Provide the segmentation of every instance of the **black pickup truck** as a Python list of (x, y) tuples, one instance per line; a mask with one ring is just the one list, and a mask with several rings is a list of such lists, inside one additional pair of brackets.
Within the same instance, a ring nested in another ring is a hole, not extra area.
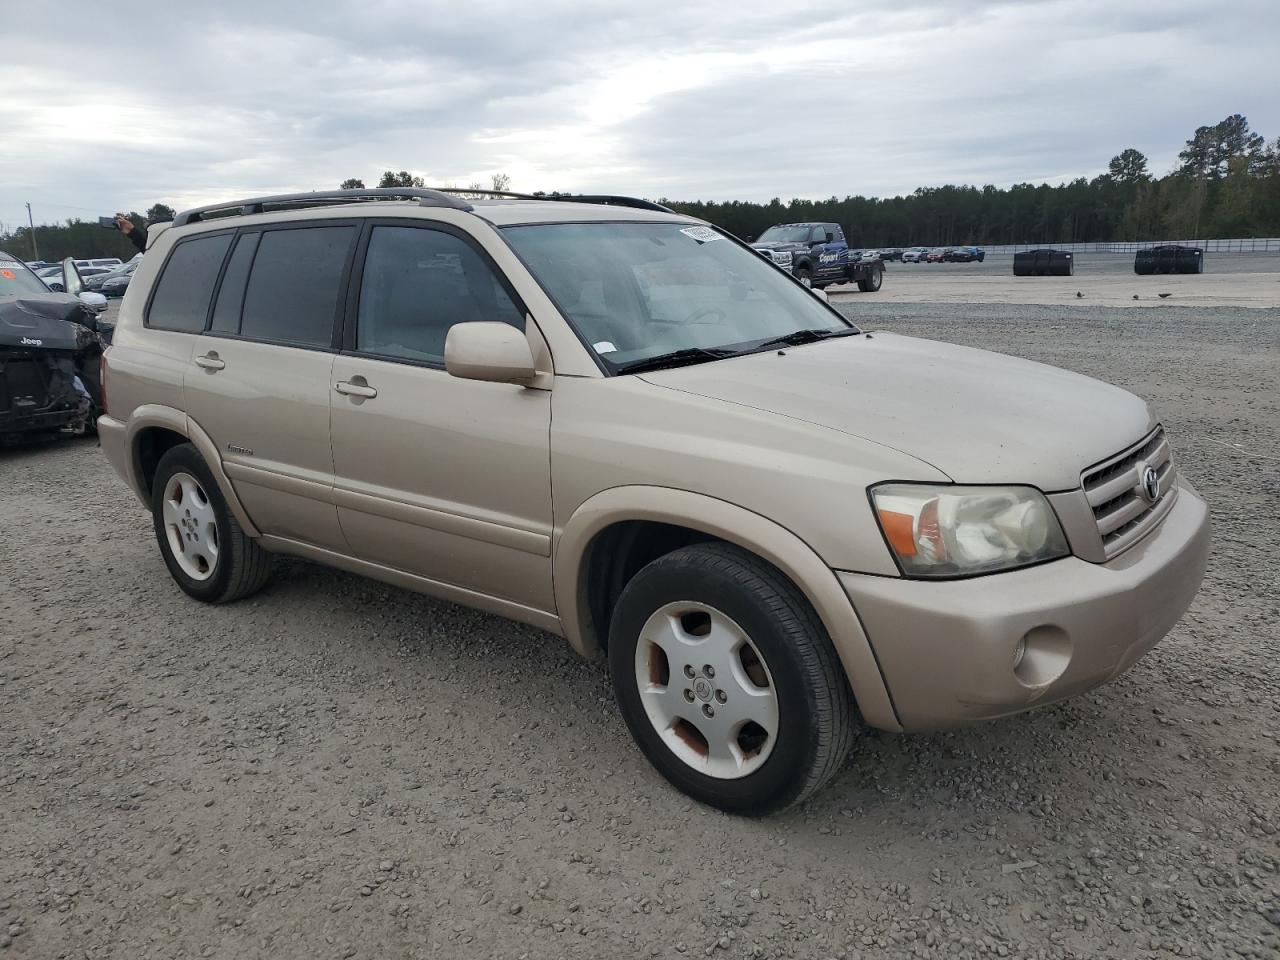
[(838, 224), (827, 222), (808, 222), (773, 225), (751, 244), (757, 252), (807, 285), (820, 288), (833, 284), (854, 282), (863, 292), (874, 292), (880, 289), (885, 265), (882, 259), (865, 260), (851, 253), (842, 229)]

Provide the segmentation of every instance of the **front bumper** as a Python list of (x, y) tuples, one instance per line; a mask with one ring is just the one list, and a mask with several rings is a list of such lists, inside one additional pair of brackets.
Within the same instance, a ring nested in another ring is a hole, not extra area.
[(78, 406), (73, 408), (44, 409), (29, 413), (19, 410), (0, 413), (0, 435), (53, 431), (71, 427), (83, 422), (86, 416), (85, 409)]
[[(837, 574), (857, 611), (875, 653), (899, 719), (905, 730), (939, 729), (1020, 712), (1087, 691), (1120, 675), (1160, 640), (1185, 612), (1201, 583), (1208, 556), (1210, 537), (1207, 507), (1184, 481), (1172, 510), (1146, 538), (1107, 564), (1095, 564), (1071, 557), (1019, 571), (962, 580), (933, 582), (841, 572)], [(1018, 646), (1025, 638), (1027, 650), (1015, 668)]]

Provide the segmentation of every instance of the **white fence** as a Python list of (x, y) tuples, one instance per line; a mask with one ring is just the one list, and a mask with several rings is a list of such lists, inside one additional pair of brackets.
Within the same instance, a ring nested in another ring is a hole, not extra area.
[(1077, 253), (1132, 254), (1139, 249), (1161, 244), (1178, 244), (1203, 248), (1208, 253), (1280, 253), (1280, 238), (1242, 238), (1230, 239), (1170, 240), (1133, 242), (1050, 243), (1032, 244), (997, 245), (982, 247), (989, 256), (1010, 256), (1014, 253), (1032, 249), (1049, 248)]

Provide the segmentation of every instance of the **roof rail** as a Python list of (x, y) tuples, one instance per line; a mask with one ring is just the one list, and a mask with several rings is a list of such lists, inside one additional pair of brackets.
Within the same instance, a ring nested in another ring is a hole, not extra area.
[(675, 213), (670, 208), (649, 200), (618, 195), (596, 195), (561, 193), (557, 192), (533, 194), (491, 190), (446, 187), (438, 188), (441, 192), (466, 196), (504, 198), (530, 200), (571, 202), (621, 206), (662, 212)]
[(425, 188), (393, 187), (321, 191), (260, 197), (203, 206), (178, 213), (172, 222), (175, 227), (207, 219), (211, 214), (234, 215), (247, 215), (265, 212), (268, 206), (284, 208), (304, 208), (373, 200), (417, 200), (422, 205), (469, 211), (473, 209), (471, 205), (445, 191)]
[(376, 200), (417, 200), (421, 206), (441, 207), (469, 212), (475, 208), (457, 195), (544, 201), (558, 201), (620, 206), (670, 213), (676, 212), (665, 206), (645, 199), (613, 195), (577, 195), (564, 193), (530, 194), (503, 191), (449, 187), (443, 188), (391, 187), (324, 191), (268, 196), (208, 205), (181, 212), (174, 217), (172, 226), (177, 227), (215, 217), (264, 213), (268, 206), (275, 208), (306, 208)]

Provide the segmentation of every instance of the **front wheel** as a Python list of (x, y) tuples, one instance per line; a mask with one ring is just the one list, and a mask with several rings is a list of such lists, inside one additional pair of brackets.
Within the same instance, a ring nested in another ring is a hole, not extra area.
[(152, 487), (153, 526), (160, 550), (172, 577), (188, 595), (206, 602), (228, 602), (258, 591), (270, 576), (271, 556), (246, 535), (226, 503), (207, 464), (192, 444), (182, 443), (168, 450), (160, 459)]
[(802, 267), (794, 269), (793, 276), (806, 287), (811, 287), (812, 283), (812, 271), (807, 267)]
[(883, 271), (877, 268), (873, 268), (868, 271), (864, 277), (858, 280), (858, 286), (861, 292), (876, 292), (881, 288)]
[(650, 761), (674, 786), (697, 800), (729, 812), (751, 815), (770, 814), (806, 799), (833, 775), (848, 754), (853, 730), (853, 703), (850, 689), (826, 631), (802, 594), (776, 568), (730, 544), (700, 544), (678, 550), (648, 564), (627, 584), (610, 622), (609, 659), (616, 697), (631, 734)]

